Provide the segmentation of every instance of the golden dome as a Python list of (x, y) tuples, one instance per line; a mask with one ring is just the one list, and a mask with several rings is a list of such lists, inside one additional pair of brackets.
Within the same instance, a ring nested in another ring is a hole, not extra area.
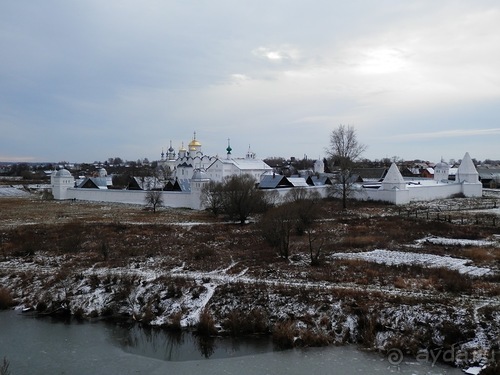
[(190, 149), (192, 147), (200, 147), (201, 145), (202, 144), (195, 139), (193, 139), (189, 144)]
[(196, 140), (196, 132), (194, 132), (192, 141), (189, 143), (188, 147), (190, 151), (197, 151), (197, 149), (201, 148), (201, 143)]

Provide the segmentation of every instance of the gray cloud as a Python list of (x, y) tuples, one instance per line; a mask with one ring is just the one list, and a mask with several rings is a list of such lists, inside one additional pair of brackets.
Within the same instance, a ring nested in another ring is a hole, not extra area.
[[(459, 2), (453, 1), (411, 3), (389, 0), (375, 3), (362, 1), (249, 1), (227, 2), (101, 1), (72, 2), (49, 0), (43, 2), (27, 1), (6, 2), (0, 8), (0, 128), (0, 159), (95, 160), (115, 156), (131, 159), (142, 157), (156, 158), (171, 138), (177, 147), (197, 130), (207, 153), (222, 153), (228, 136), (240, 154), (245, 153), (249, 143), (259, 156), (305, 154), (318, 156), (328, 144), (328, 133), (340, 123), (353, 124), (369, 146), (368, 157), (383, 158), (388, 148), (405, 158), (439, 157), (441, 152), (421, 144), (413, 149), (414, 138), (425, 139), (450, 139), (444, 146), (454, 158), (462, 157), (464, 144), (458, 142), (476, 133), (477, 144), (469, 144), (471, 156), (478, 158), (492, 157), (480, 144), (488, 136), (480, 129), (497, 129), (499, 117), (493, 104), (500, 98), (500, 6), (494, 1)], [(482, 122), (470, 122), (475, 117)]]

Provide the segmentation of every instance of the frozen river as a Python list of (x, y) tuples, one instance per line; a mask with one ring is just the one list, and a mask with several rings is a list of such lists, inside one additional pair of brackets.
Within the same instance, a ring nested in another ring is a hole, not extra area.
[(237, 340), (229, 338), (217, 338), (210, 340), (200, 340), (189, 332), (174, 334), (158, 329), (141, 329), (138, 325), (126, 326), (102, 323), (71, 323), (53, 322), (49, 319), (36, 319), (27, 317), (13, 311), (0, 312), (0, 359), (7, 358), (11, 375), (36, 374), (187, 374), (193, 375), (230, 374), (244, 375), (251, 374), (293, 375), (298, 374), (409, 374), (463, 374), (460, 370), (442, 365), (436, 365), (407, 358), (397, 365), (392, 365), (386, 357), (378, 354), (361, 351), (352, 346), (302, 349), (276, 351), (268, 338), (248, 338)]

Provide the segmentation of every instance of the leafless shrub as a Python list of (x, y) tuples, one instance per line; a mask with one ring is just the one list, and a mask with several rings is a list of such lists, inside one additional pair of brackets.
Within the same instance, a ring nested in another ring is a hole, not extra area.
[(167, 326), (170, 329), (176, 331), (180, 331), (182, 327), (181, 326), (181, 321), (183, 316), (183, 312), (180, 310), (170, 315), (169, 320), (169, 322)]
[(371, 347), (375, 339), (377, 331), (377, 321), (376, 314), (374, 314), (370, 305), (366, 304), (355, 303), (352, 307), (352, 312), (357, 316), (358, 324), (359, 335), (358, 339), (361, 344), (367, 347)]
[(223, 324), (224, 328), (230, 331), (231, 335), (236, 336), (249, 334), (264, 333), (268, 333), (268, 315), (261, 309), (253, 309), (249, 311), (246, 311), (242, 309), (233, 309), (227, 316)]
[(115, 291), (113, 297), (115, 302), (129, 302), (130, 296), (132, 292), (134, 281), (134, 277), (125, 276), (121, 276), (123, 277), (118, 281), (118, 287)]
[(283, 322), (279, 322), (274, 325), (272, 329), (272, 339), (274, 343), (278, 348), (282, 349), (286, 349), (293, 348), (295, 343), (296, 331), (295, 322), (288, 320)]
[(40, 300), (36, 305), (36, 311), (39, 313), (44, 312), (48, 309), (48, 305), (46, 301), (44, 300)]
[(500, 254), (498, 255), (494, 254), (494, 252), (487, 248), (483, 247), (470, 247), (462, 250), (461, 254), (470, 259), (476, 264), (488, 264), (497, 259), (500, 259)]
[(149, 324), (154, 320), (156, 315), (154, 311), (153, 307), (149, 302), (143, 309), (141, 316), (140, 321), (145, 324)]
[(303, 329), (299, 331), (300, 343), (301, 345), (307, 347), (319, 347), (328, 346), (331, 342), (331, 338), (324, 332), (313, 329)]
[(80, 321), (84, 319), (85, 315), (83, 308), (79, 307), (80, 308), (76, 308), (73, 312), (73, 316), (76, 320)]
[(481, 370), (480, 374), (483, 375), (496, 375), (500, 374), (500, 361), (496, 361), (498, 362), (490, 363), (489, 366), (482, 370)]
[(197, 324), (197, 333), (202, 336), (212, 336), (216, 334), (217, 330), (215, 326), (215, 320), (212, 315), (209, 309), (206, 306), (200, 314), (199, 321)]
[(441, 345), (444, 350), (451, 350), (455, 351), (458, 350), (457, 343), (466, 341), (470, 339), (475, 335), (474, 331), (471, 326), (466, 325), (462, 324), (459, 327), (455, 322), (449, 321), (444, 321), (438, 329), (440, 334), (443, 339)]
[[(115, 303), (111, 303), (103, 307), (103, 308), (100, 313), (101, 316), (107, 318), (114, 316), (117, 310), (117, 304)], [(96, 316), (100, 315), (97, 312), (96, 311)], [(91, 316), (92, 318), (92, 313)]]
[(206, 291), (206, 287), (202, 285), (198, 285), (200, 286), (195, 286), (191, 288), (190, 292), (191, 292), (192, 299), (196, 299), (200, 297), (200, 295)]
[(473, 285), (471, 280), (468, 276), (460, 274), (458, 271), (444, 268), (435, 268), (430, 271), (437, 281), (436, 289), (440, 291), (444, 291), (452, 293), (468, 293), (472, 291), (472, 287)]
[(10, 308), (14, 303), (12, 296), (9, 290), (5, 288), (1, 287), (0, 288), (0, 310), (2, 310)]

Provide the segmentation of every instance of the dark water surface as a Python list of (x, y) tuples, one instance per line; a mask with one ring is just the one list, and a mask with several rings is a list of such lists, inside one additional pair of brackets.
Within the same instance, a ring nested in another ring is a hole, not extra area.
[(454, 375), (463, 374), (460, 370), (445, 366), (422, 362), (407, 358), (396, 367), (381, 355), (361, 351), (351, 346), (276, 351), (268, 338), (246, 338), (242, 339), (220, 338), (202, 340), (188, 332), (174, 334), (158, 329), (144, 329), (137, 325), (119, 325), (102, 323), (70, 323), (54, 322), (50, 319), (36, 319), (24, 316), (14, 311), (0, 312), (0, 359), (7, 358), (11, 375), (38, 374), (184, 374), (194, 375), (231, 374), (243, 375), (250, 374), (294, 375), (299, 374), (346, 374), (411, 374)]

